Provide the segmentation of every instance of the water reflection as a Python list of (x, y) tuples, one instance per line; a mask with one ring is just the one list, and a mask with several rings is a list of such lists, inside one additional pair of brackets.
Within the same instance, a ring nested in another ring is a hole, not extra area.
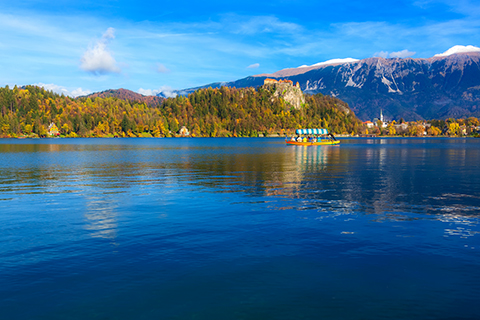
[(86, 211), (84, 215), (86, 222), (85, 229), (89, 231), (92, 238), (102, 238), (114, 240), (116, 238), (118, 225), (117, 218), (117, 214), (115, 210), (117, 206), (113, 200), (106, 197), (90, 196), (86, 198), (87, 202)]
[(470, 229), (467, 229), (463, 227), (457, 227), (454, 229), (446, 228), (445, 231), (446, 236), (458, 236), (462, 238), (466, 239), (480, 233), (479, 231), (475, 231)]
[[(384, 215), (390, 219), (404, 220), (404, 214), (478, 216), (479, 210), (474, 195), (480, 193), (479, 169), (477, 164), (480, 159), (479, 144), (476, 140), (408, 139), (344, 139), (340, 146), (307, 147), (301, 146), (285, 146), (282, 140), (268, 139), (172, 139), (130, 140), (126, 139), (70, 140), (44, 140), (13, 143), (0, 142), (0, 190), (2, 199), (12, 199), (12, 194), (62, 194), (69, 193), (107, 195), (113, 192), (127, 195), (145, 191), (152, 194), (165, 190), (172, 192), (199, 190), (228, 193), (238, 192), (257, 197), (279, 197), (293, 201), (280, 207), (326, 211), (333, 214), (357, 211), (367, 214)], [(98, 229), (94, 223), (91, 230), (113, 230), (115, 206), (104, 198), (90, 198), (95, 200), (87, 205), (87, 221), (99, 221)]]
[(340, 150), (338, 146), (313, 147), (307, 146), (288, 146), (285, 150), (283, 161), (286, 163), (282, 166), (281, 174), (276, 175), (273, 181), (267, 181), (264, 186), (266, 195), (282, 195), (297, 198), (302, 198), (305, 190), (312, 190), (316, 193), (326, 191), (318, 186), (319, 181), (326, 179), (335, 174), (340, 174), (341, 167), (333, 165), (329, 167), (329, 159), (336, 162), (340, 156)]

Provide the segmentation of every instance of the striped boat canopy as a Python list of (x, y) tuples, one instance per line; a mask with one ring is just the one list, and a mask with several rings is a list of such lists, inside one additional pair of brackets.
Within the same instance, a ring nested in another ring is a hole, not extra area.
[(297, 135), (307, 134), (311, 134), (320, 135), (328, 134), (328, 130), (326, 129), (297, 129), (296, 132)]

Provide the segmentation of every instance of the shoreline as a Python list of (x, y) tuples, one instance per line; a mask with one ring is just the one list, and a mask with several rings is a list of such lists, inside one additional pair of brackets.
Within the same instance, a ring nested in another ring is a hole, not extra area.
[[(266, 136), (260, 135), (256, 137), (203, 137), (183, 136), (161, 137), (107, 137), (109, 136), (102, 137), (71, 137), (0, 137), (0, 139), (15, 139), (19, 140), (30, 139), (75, 139), (81, 138), (88, 139), (126, 139), (124, 138), (133, 139), (139, 138), (142, 139), (164, 139), (187, 138), (193, 138), (191, 139), (200, 138), (285, 138), (290, 136), (288, 135), (268, 135)], [(443, 135), (433, 136), (420, 136), (422, 137), (414, 136), (362, 136), (358, 135), (354, 136), (348, 135), (335, 135), (336, 138), (351, 138), (374, 139), (379, 139), (410, 138), (421, 138), (419, 139), (428, 138), (480, 138), (479, 136), (447, 136)]]

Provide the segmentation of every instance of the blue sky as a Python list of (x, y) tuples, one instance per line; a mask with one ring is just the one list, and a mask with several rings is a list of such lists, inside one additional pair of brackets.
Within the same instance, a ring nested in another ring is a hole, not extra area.
[(73, 96), (110, 89), (124, 88), (145, 94), (199, 86), (214, 82), (236, 80), (253, 74), (270, 73), (286, 68), (309, 65), (336, 58), (352, 58), (361, 59), (373, 56), (427, 58), (447, 50), (454, 45), (469, 45), (480, 46), (480, 1), (443, 1), (430, 0), (408, 1), (297, 1), (209, 1), (104, 1), (26, 0), (10, 1), (0, 0), (0, 86), (35, 84)]

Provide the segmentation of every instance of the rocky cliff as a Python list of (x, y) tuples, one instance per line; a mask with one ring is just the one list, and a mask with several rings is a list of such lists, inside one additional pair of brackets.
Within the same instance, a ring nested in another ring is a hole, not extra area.
[(299, 86), (294, 86), (292, 81), (281, 81), (283, 80), (278, 81), (271, 79), (266, 79), (264, 82), (264, 87), (268, 90), (273, 91), (273, 95), (272, 99), (275, 97), (279, 97), (292, 106), (296, 109), (300, 109), (305, 103), (305, 97), (302, 91)]
[(436, 57), (428, 59), (394, 59), (372, 58), (362, 60), (358, 62), (326, 67), (289, 77), (291, 80), (300, 82), (303, 90), (308, 93), (321, 93), (335, 96), (347, 102), (355, 113), (361, 118), (365, 120), (377, 117), (381, 108), (386, 117), (392, 119), (402, 118), (409, 120), (476, 116), (480, 116), (480, 53), (467, 53), (443, 57)]

